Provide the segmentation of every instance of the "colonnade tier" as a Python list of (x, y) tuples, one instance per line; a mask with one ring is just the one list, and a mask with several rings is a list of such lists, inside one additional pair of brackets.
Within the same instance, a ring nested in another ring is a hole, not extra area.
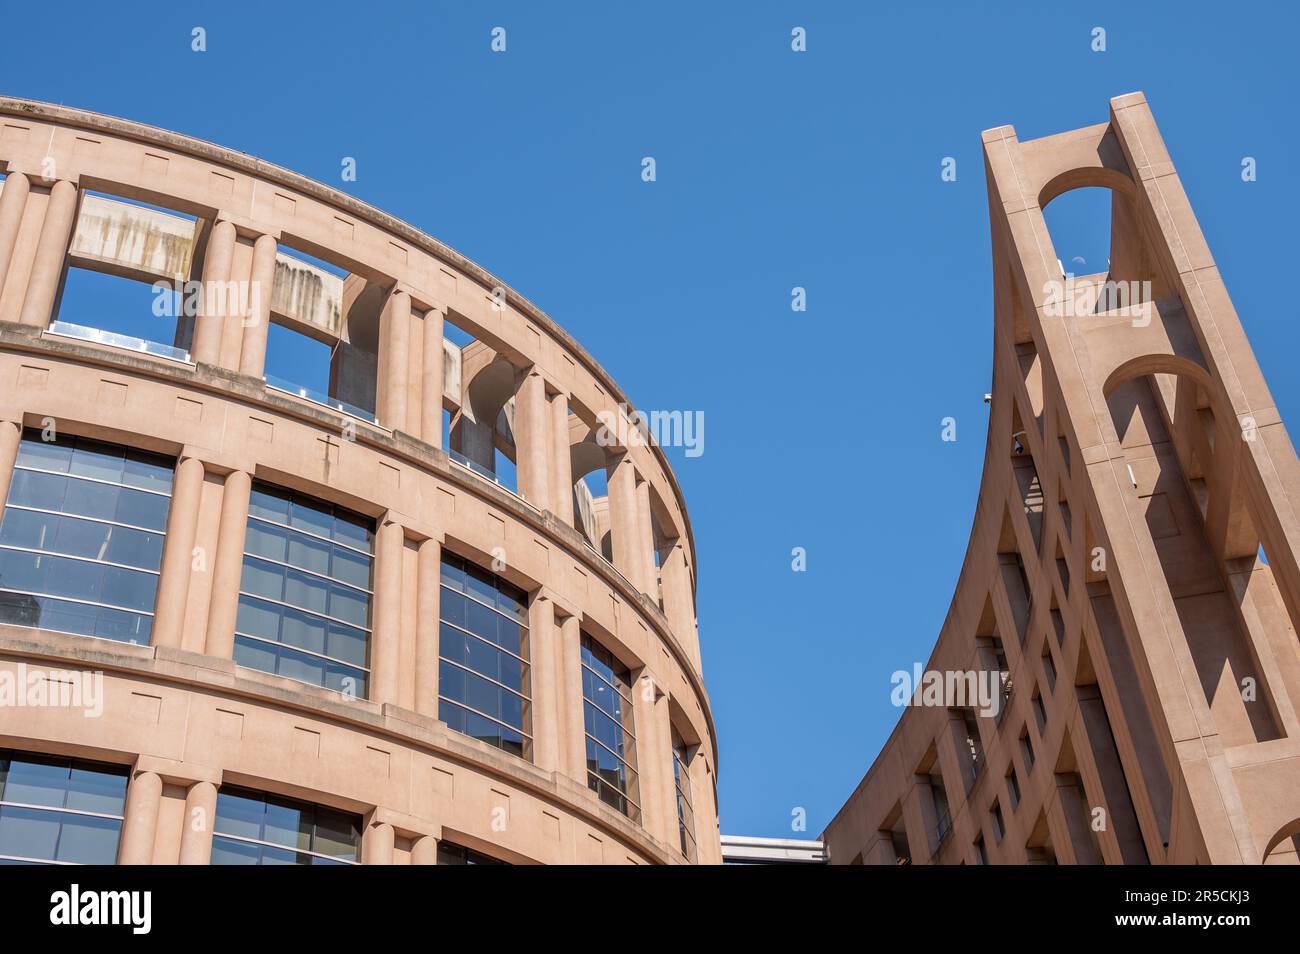
[[(1216, 863), (1296, 863), (1300, 815), (1300, 647), (1296, 635), (1300, 606), (1300, 464), (1143, 94), (1112, 98), (1107, 122), (1027, 142), (1007, 125), (983, 133), (993, 248), (994, 330), (991, 414), (979, 500), (964, 565), (934, 650), (924, 665), (899, 662), (896, 703), (909, 703), (877, 759), (823, 834), (833, 863)], [(1074, 277), (1048, 231), (1042, 208), (1064, 192), (1088, 186), (1110, 190), (1111, 232), (1107, 272)]]
[[(424, 233), (335, 189), (241, 153), (125, 120), (48, 104), (0, 98), (0, 477), (0, 501), (7, 498), (24, 428), (103, 441), (174, 458), (171, 499), (148, 646), (0, 623), (0, 669), (104, 673), (104, 718), (88, 719), (78, 710), (16, 709), (0, 731), (0, 746), (131, 765), (120, 858), (126, 861), (206, 861), (212, 833), (183, 823), (197, 812), (211, 814), (220, 786), (236, 784), (354, 812), (365, 819), (365, 861), (428, 863), (443, 838), (512, 862), (682, 862), (673, 777), (673, 735), (685, 746), (700, 862), (718, 862), (715, 729), (702, 677), (695, 611), (695, 548), (685, 503), (662, 449), (617, 422), (634, 414), (625, 395), (588, 353), (553, 320), (483, 269)], [(373, 522), (374, 550), (369, 690), (360, 699), (235, 664), (233, 658), (250, 497), (260, 483), (329, 503)], [(521, 758), (448, 728), (438, 717), (440, 570), (448, 553), (491, 572), (528, 596), (531, 758)], [(193, 322), (177, 321), (176, 351), (162, 355), (62, 333), (55, 326), (69, 268), (182, 287), (200, 279), (205, 290)], [(641, 812), (636, 821), (600, 800), (587, 784), (580, 643), (583, 634), (600, 642), (631, 673)], [(328, 343), (355, 364), (339, 364), (338, 391), (368, 391), (374, 415), (270, 387), (264, 379), (268, 331), (274, 322)], [(502, 408), (518, 473), (518, 493), (465, 465), (443, 445), (444, 416), (474, 424), (471, 394), (490, 374), (509, 383)], [(587, 461), (595, 444), (608, 474), (607, 545), (574, 515), (574, 460)], [(311, 272), (331, 307), (284, 287), (282, 249), (325, 262), (346, 277)], [(475, 340), (462, 350), (444, 338), (452, 324)], [(143, 210), (111, 223), (115, 201)]]

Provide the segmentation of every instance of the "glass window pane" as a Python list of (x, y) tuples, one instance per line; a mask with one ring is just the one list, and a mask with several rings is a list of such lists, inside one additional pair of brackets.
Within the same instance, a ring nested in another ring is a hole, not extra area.
[(282, 676), (310, 684), (323, 686), (326, 664), (324, 660), (288, 649), (282, 649), (279, 653), (279, 663), (278, 674)]
[(16, 466), (66, 473), (70, 463), (73, 451), (71, 443), (48, 442), (41, 439), (38, 432), (30, 431), (26, 434), (38, 436), (25, 436), (21, 443)]
[(11, 806), (0, 806), (0, 854), (44, 860), (54, 860), (59, 836), (61, 813), (37, 809), (20, 808)]
[(147, 645), (150, 641), (152, 625), (152, 617), (135, 614), (102, 606), (96, 613), (97, 620), (92, 635), (103, 638), (143, 645)]
[(248, 520), (245, 547), (246, 552), (280, 562), (286, 562), (288, 531), (257, 520)]
[(290, 569), (286, 574), (284, 590), (284, 602), (316, 613), (325, 614), (329, 613), (329, 584), (324, 579)]
[(260, 850), (259, 846), (236, 841), (218, 836), (214, 836), (210, 861), (210, 865), (259, 865)]
[(116, 859), (121, 821), (87, 816), (63, 815), (56, 860), (81, 864), (112, 865)]
[(0, 800), (21, 804), (63, 807), (70, 771), (67, 760), (33, 755), (11, 758)]
[(329, 540), (332, 536), (333, 520), (329, 513), (316, 506), (306, 502), (303, 498), (295, 497), (291, 503), (289, 524), (293, 527)]
[(277, 656), (275, 647), (237, 635), (235, 642), (233, 660), (237, 665), (274, 674), (277, 668)]
[(254, 839), (261, 838), (261, 829), (264, 812), (264, 804), (261, 798), (238, 791), (229, 791), (222, 789), (218, 793), (214, 831)]
[(73, 451), (69, 472), (74, 475), (116, 483), (121, 482), (123, 470), (124, 452), (122, 448), (84, 440), (78, 441)]
[(123, 484), (141, 489), (170, 493), (173, 481), (173, 466), (171, 461), (132, 451), (127, 451), (123, 476)]
[(55, 511), (61, 510), (69, 478), (27, 471), (15, 470), (11, 483), (8, 503), (15, 505)]
[(329, 572), (334, 578), (359, 588), (368, 590), (371, 586), (371, 559), (362, 555), (336, 546), (333, 549), (333, 561)]
[(123, 815), (127, 780), (126, 773), (109, 772), (73, 762), (68, 785), (66, 808), (112, 815)]
[(262, 840), (289, 847), (310, 850), (311, 825), (310, 806), (268, 795), (266, 802), (265, 827)]
[(296, 611), (287, 610), (284, 615), (281, 633), (281, 641), (286, 644), (320, 654), (326, 654), (326, 637), (327, 625), (325, 619)]
[(236, 625), (237, 630), (241, 633), (278, 641), (281, 617), (284, 610), (280, 607), (246, 596), (240, 596)]
[(120, 496), (117, 505), (115, 519), (119, 522), (142, 528), (161, 531), (165, 530), (170, 500), (167, 497), (126, 488), (119, 490)]
[(364, 668), (368, 663), (368, 635), (363, 631), (335, 623), (330, 623), (328, 633), (328, 646), (325, 652), (330, 656)]
[(278, 601), (284, 601), (284, 568), (249, 557), (245, 557), (241, 582), (241, 589), (247, 593)]
[(329, 615), (358, 627), (366, 627), (369, 623), (369, 597), (364, 593), (336, 584), (329, 584)]
[(288, 525), (288, 514), (289, 504), (287, 495), (260, 484), (251, 491), (250, 500), (250, 515), (284, 525)]
[(297, 533), (290, 533), (288, 541), (288, 557), (286, 561), (296, 567), (322, 575), (328, 575), (330, 570), (331, 544)]

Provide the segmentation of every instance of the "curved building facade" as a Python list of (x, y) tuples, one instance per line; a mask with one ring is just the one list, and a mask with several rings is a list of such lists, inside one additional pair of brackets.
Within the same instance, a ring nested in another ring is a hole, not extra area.
[[(494, 277), (434, 239), (340, 192), (244, 154), (124, 120), (40, 103), (0, 98), (0, 719), (0, 861), (160, 863), (719, 863), (715, 739), (701, 668), (695, 612), (696, 568), (690, 521), (673, 473), (614, 380), (562, 328)], [(145, 321), (123, 322), (119, 302), (134, 293)]]
[[(993, 250), (994, 333), (991, 419), (977, 514), (955, 594), (929, 662), (895, 683), (911, 701), (866, 777), (823, 834), (833, 864), (1296, 863), (1300, 821), (1300, 559), (1300, 465), (1143, 94), (1115, 97), (1102, 124), (1023, 142), (1009, 125), (983, 133)], [(1064, 193), (1085, 187), (1110, 190), (1109, 271), (1077, 278), (1064, 270), (1041, 210)]]

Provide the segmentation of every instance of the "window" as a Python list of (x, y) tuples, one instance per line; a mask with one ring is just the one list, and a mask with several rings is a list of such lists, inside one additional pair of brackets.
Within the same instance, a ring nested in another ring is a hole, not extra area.
[(251, 493), (234, 653), (236, 664), (365, 698), (368, 691), (373, 537), (373, 522), (327, 504), (260, 484)]
[(976, 856), (976, 860), (979, 865), (988, 865), (989, 862), (984, 839), (982, 832), (974, 839), (974, 844)]
[(692, 864), (697, 858), (689, 765), (686, 745), (674, 726), (672, 730), (672, 754), (681, 852)]
[(439, 840), (437, 852), (437, 865), (506, 865), (507, 863), (472, 849), (453, 843)]
[(444, 552), (441, 570), (439, 692), (439, 718), (452, 729), (531, 761), (532, 755), (528, 612), (526, 593), (503, 579), (453, 554)]
[(139, 644), (149, 643), (173, 477), (172, 460), (72, 436), (45, 442), (38, 431), (28, 430), (22, 439), (0, 530), (0, 622)]
[(357, 863), (361, 836), (361, 819), (356, 815), (314, 804), (240, 788), (223, 786), (218, 795), (211, 858), (212, 865), (340, 865)]
[(1045, 707), (1039, 690), (1036, 687), (1031, 701), (1040, 736), (1044, 733), (1046, 727), (1047, 715)]
[(124, 812), (128, 768), (83, 760), (0, 750), (0, 864), (64, 863), (110, 865), (115, 863)]
[(1005, 825), (1001, 808), (999, 802), (994, 801), (990, 809), (990, 814), (994, 833), (997, 841), (1000, 842), (1005, 835)]
[(1012, 806), (1013, 810), (1019, 806), (1021, 799), (1021, 792), (1017, 775), (1013, 766), (1008, 769), (1006, 780), (1008, 791), (1011, 797)]
[(1019, 742), (1025, 767), (1027, 772), (1031, 773), (1034, 765), (1035, 757), (1032, 745), (1027, 728), (1023, 728), (1019, 738)]
[(631, 694), (631, 678), (629, 670), (606, 649), (584, 633), (582, 640), (582, 667), (588, 784), (601, 800), (621, 811), (634, 821), (639, 821), (639, 798)]
[(945, 786), (937, 765), (929, 776), (929, 784), (936, 821), (935, 827), (936, 845), (941, 845), (951, 831), (952, 821)]

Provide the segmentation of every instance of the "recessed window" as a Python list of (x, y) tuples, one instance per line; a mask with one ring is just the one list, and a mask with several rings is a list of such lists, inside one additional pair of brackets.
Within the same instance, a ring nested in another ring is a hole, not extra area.
[(28, 430), (22, 439), (0, 529), (0, 622), (138, 644), (149, 644), (173, 478), (173, 462), (167, 458), (72, 436), (45, 442), (38, 431)]
[(674, 726), (672, 732), (673, 766), (681, 851), (688, 861), (694, 862), (697, 856), (694, 815), (693, 811), (687, 746)]
[(1021, 801), (1021, 791), (1017, 775), (1014, 766), (1009, 768), (1006, 778), (1007, 789), (1011, 799), (1013, 811), (1017, 808)]
[(437, 865), (487, 865), (500, 866), (508, 863), (470, 848), (446, 841), (439, 841), (437, 852)]
[(235, 787), (223, 786), (218, 794), (211, 858), (212, 865), (344, 865), (357, 863), (361, 838), (361, 819), (357, 815), (302, 801)]
[(76, 759), (0, 750), (0, 864), (78, 864), (113, 865), (116, 860), (124, 811), (128, 771), (126, 767)]
[(996, 840), (1000, 843), (1003, 838), (1006, 830), (1002, 811), (999, 803), (995, 800), (990, 809), (990, 816), (992, 825)]
[(365, 699), (368, 692), (372, 574), (373, 522), (326, 503), (258, 483), (251, 494), (234, 654), (235, 663)]
[(582, 640), (582, 668), (588, 785), (604, 801), (635, 820), (639, 820), (639, 796), (631, 695), (631, 678), (628, 668), (596, 641), (584, 634)]
[(532, 757), (529, 644), (527, 594), (504, 579), (455, 555), (443, 552), (440, 606), (439, 718), (452, 729), (531, 761)]

